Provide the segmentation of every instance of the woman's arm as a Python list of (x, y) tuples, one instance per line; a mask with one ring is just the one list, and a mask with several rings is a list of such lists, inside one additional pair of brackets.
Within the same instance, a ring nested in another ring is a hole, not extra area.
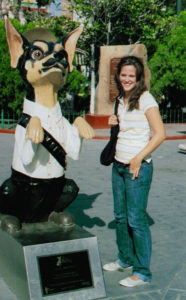
[(138, 176), (142, 160), (147, 156), (153, 152), (164, 140), (166, 136), (165, 128), (164, 127), (159, 110), (157, 107), (152, 107), (147, 110), (145, 114), (151, 127), (153, 131), (153, 135), (149, 142), (143, 149), (143, 150), (138, 153), (130, 162), (130, 171), (133, 175), (132, 179), (134, 179)]
[(157, 107), (155, 107), (148, 109), (146, 112), (146, 116), (151, 127), (153, 132), (153, 135), (149, 142), (146, 146), (138, 155), (141, 160), (143, 160), (146, 156), (150, 154), (163, 142), (166, 137), (165, 127), (164, 127), (159, 110)]

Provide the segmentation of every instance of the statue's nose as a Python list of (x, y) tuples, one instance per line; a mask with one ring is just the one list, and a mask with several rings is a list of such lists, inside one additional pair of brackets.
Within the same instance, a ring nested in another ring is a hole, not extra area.
[(54, 58), (50, 58), (45, 62), (43, 64), (44, 67), (49, 67), (56, 64), (56, 63), (60, 63), (64, 68), (67, 68), (68, 67), (68, 63), (66, 59), (63, 57), (61, 60), (61, 57), (56, 53), (55, 55), (54, 53)]
[(64, 50), (57, 52), (55, 52), (53, 56), (54, 56), (54, 59), (55, 57), (57, 61), (61, 63), (64, 67), (65, 69), (68, 65), (68, 60), (66, 54)]
[(50, 58), (45, 62), (43, 64), (44, 67), (48, 67), (54, 65), (56, 63), (56, 59), (54, 58)]

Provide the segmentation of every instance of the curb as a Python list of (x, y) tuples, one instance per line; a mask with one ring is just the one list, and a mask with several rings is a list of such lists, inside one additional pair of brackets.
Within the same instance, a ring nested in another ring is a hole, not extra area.
[(168, 136), (164, 139), (167, 140), (182, 140), (186, 139), (186, 135), (182, 136)]
[[(178, 136), (168, 136), (164, 139), (167, 140), (186, 140), (186, 135), (182, 135)], [(15, 129), (0, 129), (0, 135), (1, 133), (4, 134), (15, 134)], [(109, 136), (96, 136), (92, 139), (103, 140), (109, 140)]]
[(15, 133), (15, 129), (0, 129), (0, 133), (13, 134)]
[[(168, 136), (164, 139), (167, 140), (186, 140), (186, 135), (182, 136)], [(96, 136), (92, 139), (105, 140), (109, 140), (109, 136)]]

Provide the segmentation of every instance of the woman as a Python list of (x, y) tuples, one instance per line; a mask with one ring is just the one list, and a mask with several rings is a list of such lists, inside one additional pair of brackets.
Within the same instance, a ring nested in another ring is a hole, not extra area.
[[(112, 115), (109, 119), (109, 124), (112, 126), (118, 123), (120, 128), (116, 148), (115, 159), (112, 170), (112, 184), (114, 203), (114, 214), (116, 222), (116, 230), (117, 244), (119, 252), (116, 260), (103, 266), (103, 269), (107, 271), (114, 271), (120, 269), (124, 269), (133, 268), (132, 275), (120, 281), (121, 286), (133, 287), (147, 283), (151, 281), (150, 261), (151, 253), (151, 238), (146, 211), (148, 197), (152, 176), (152, 164), (151, 153), (162, 143), (165, 138), (165, 131), (156, 101), (148, 91), (145, 83), (143, 62), (138, 58), (134, 56), (126, 56), (121, 59), (117, 67), (115, 79), (119, 93), (118, 98), (119, 102), (118, 111), (118, 115)], [(152, 127), (153, 135), (150, 140), (150, 127)]]

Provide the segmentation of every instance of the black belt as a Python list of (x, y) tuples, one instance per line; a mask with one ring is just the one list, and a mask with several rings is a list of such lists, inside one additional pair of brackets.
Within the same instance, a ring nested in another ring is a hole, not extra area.
[(49, 184), (54, 182), (55, 183), (59, 182), (59, 184), (65, 182), (65, 175), (59, 177), (49, 178), (39, 178), (31, 177), (16, 170), (12, 168), (12, 178), (14, 182), (17, 182), (21, 184), (25, 183), (30, 185), (31, 186), (36, 186), (40, 184)]
[[(53, 156), (65, 170), (66, 168), (66, 152), (63, 148), (53, 136), (47, 131), (43, 128), (44, 134), (44, 138), (42, 142), (41, 143)], [(26, 128), (31, 117), (30, 115), (23, 113), (19, 122), (17, 123), (25, 128)]]

